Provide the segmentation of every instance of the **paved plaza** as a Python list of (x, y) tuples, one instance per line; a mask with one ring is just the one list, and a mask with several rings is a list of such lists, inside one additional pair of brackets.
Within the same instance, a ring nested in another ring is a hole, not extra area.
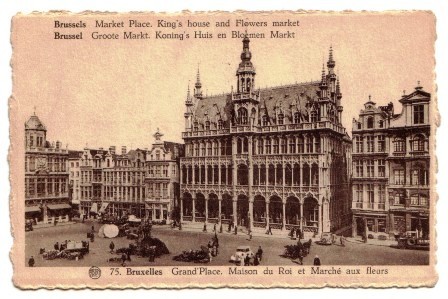
[[(120, 262), (108, 262), (108, 258), (120, 256), (109, 253), (109, 245), (112, 239), (115, 244), (115, 249), (128, 246), (133, 241), (123, 237), (111, 239), (97, 237), (97, 232), (101, 225), (96, 222), (87, 222), (36, 229), (26, 233), (26, 262), (32, 254), (35, 258), (37, 267), (52, 267), (71, 266), (76, 267), (99, 266), (119, 266)], [(310, 255), (304, 258), (304, 265), (312, 265), (315, 254), (319, 256), (323, 265), (427, 265), (429, 261), (429, 251), (417, 250), (403, 250), (391, 247), (353, 242), (347, 242), (345, 247), (337, 245), (324, 246), (313, 243)], [(275, 238), (267, 236), (255, 236), (250, 241), (247, 235), (235, 235), (227, 233), (218, 233), (219, 243), (219, 255), (213, 258), (212, 262), (206, 265), (215, 266), (232, 265), (229, 261), (230, 256), (235, 253), (236, 246), (249, 245), (255, 252), (260, 245), (264, 252), (261, 265), (297, 265), (295, 261), (281, 256), (284, 251), (284, 245), (295, 245), (296, 241), (285, 238)], [(132, 256), (132, 262), (127, 262), (127, 266), (193, 266), (197, 264), (173, 261), (173, 256), (180, 254), (183, 250), (200, 249), (201, 244), (205, 246), (215, 233), (209, 232), (191, 231), (172, 229), (168, 226), (153, 226), (152, 236), (164, 241), (171, 253), (157, 258), (154, 263), (149, 262), (147, 258)], [(52, 249), (55, 242), (62, 242), (66, 240), (78, 241), (87, 240), (86, 235), (90, 230), (93, 224), (95, 228), (95, 241), (90, 244), (90, 253), (79, 261), (62, 259), (44, 260), (39, 253), (40, 248)]]

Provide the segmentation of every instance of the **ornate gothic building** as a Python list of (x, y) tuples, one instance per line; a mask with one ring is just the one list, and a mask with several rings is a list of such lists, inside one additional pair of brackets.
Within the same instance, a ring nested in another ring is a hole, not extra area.
[(351, 141), (341, 123), (343, 107), (339, 81), (334, 71), (335, 63), (331, 47), (326, 72), (323, 66), (321, 80), (262, 89), (256, 88), (256, 74), (249, 46), (250, 41), (247, 37), (243, 39), (243, 49), (236, 75), (236, 89), (225, 95), (204, 97), (198, 72), (193, 96), (189, 91), (186, 99), (185, 130), (182, 135), (185, 142), (186, 155), (181, 160), (181, 212), (183, 222), (235, 223), (239, 226), (253, 229), (270, 227), (274, 230), (287, 230), (300, 227), (305, 233), (312, 234), (335, 230), (350, 225), (349, 172)]

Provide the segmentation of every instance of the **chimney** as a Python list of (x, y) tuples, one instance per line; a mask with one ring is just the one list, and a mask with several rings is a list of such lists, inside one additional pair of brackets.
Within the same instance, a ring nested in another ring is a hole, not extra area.
[(127, 149), (126, 146), (122, 146), (122, 152), (121, 150), (122, 155), (125, 155), (127, 153)]
[(116, 150), (116, 147), (114, 146), (110, 146), (109, 149), (110, 154), (113, 154), (111, 155), (115, 154)]

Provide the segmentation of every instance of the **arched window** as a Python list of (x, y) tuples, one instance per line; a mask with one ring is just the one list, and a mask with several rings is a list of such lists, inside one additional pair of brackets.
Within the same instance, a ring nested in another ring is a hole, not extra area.
[(294, 124), (299, 124), (300, 122), (300, 116), (299, 112), (296, 112), (295, 111), (294, 116), (293, 120)]
[(220, 131), (223, 127), (223, 123), (221, 119), (219, 120), (218, 121), (218, 128)]
[(205, 124), (205, 128), (208, 132), (210, 129), (210, 121), (206, 121)]
[(197, 121), (195, 121), (194, 124), (194, 131), (198, 131), (199, 129), (199, 125)]
[(246, 87), (248, 93), (249, 91), (250, 93), (251, 87), (251, 80), (252, 79), (248, 78), (246, 80), (247, 89)]
[(370, 129), (374, 127), (374, 118), (372, 117), (368, 117), (367, 122), (367, 128)]
[(248, 113), (246, 109), (242, 107), (238, 109), (238, 123), (244, 125), (248, 123)]

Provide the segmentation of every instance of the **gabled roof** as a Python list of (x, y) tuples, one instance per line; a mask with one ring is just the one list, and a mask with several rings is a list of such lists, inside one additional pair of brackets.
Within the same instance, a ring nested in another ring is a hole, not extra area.
[(419, 87), (416, 87), (414, 92), (410, 93), (412, 94), (405, 95), (399, 100), (401, 103), (415, 101), (425, 100), (429, 100), (431, 95), (431, 94), (423, 90), (421, 86), (417, 86)]
[[(318, 100), (319, 85), (319, 81), (314, 82), (300, 83), (282, 86), (260, 89), (260, 117), (266, 115), (272, 120), (274, 120), (277, 112), (281, 110), (286, 118), (291, 116), (294, 112), (299, 112), (303, 115), (308, 115), (313, 102)], [(221, 118), (224, 122), (224, 126), (228, 127), (233, 115), (231, 99), (231, 93), (215, 96), (207, 97), (197, 101), (194, 113), (195, 120), (202, 125), (207, 119), (211, 122), (216, 122)]]

